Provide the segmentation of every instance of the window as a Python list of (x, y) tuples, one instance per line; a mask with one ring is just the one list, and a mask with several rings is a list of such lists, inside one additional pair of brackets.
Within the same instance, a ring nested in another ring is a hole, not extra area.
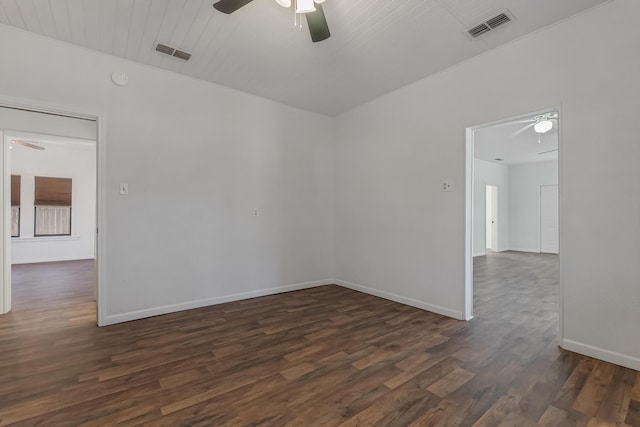
[(35, 177), (35, 196), (34, 200), (35, 210), (35, 237), (44, 236), (54, 236), (71, 235), (72, 181), (70, 178)]
[(21, 177), (17, 175), (11, 175), (11, 237), (19, 237), (20, 233), (20, 213), (21, 191)]

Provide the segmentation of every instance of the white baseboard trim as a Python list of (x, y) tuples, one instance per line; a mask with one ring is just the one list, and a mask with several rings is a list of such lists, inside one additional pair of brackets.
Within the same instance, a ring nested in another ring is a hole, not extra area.
[(53, 262), (72, 261), (83, 260), (94, 259), (93, 256), (73, 256), (69, 257), (50, 257), (46, 258), (26, 259), (19, 260), (13, 261), (12, 259), (11, 265), (25, 264), (40, 263)]
[(332, 279), (325, 280), (313, 281), (295, 284), (240, 293), (224, 296), (204, 299), (174, 304), (129, 312), (125, 313), (109, 315), (105, 316), (104, 322), (98, 326), (105, 326), (135, 320), (186, 310), (241, 300), (287, 292), (311, 288), (335, 283)]
[(562, 348), (577, 353), (602, 360), (608, 362), (621, 366), (635, 370), (640, 371), (640, 358), (634, 357), (597, 347), (570, 340), (564, 339), (562, 342)]
[(477, 252), (472, 255), (473, 257), (484, 256), (486, 255), (486, 252), (482, 251), (483, 252)]
[(341, 280), (335, 280), (334, 283), (340, 286), (357, 291), (376, 296), (382, 298), (418, 308), (460, 320), (464, 320), (463, 312), (418, 300), (379, 290)]
[(521, 252), (536, 253), (540, 253), (538, 249), (536, 248), (533, 249), (529, 248), (510, 248), (506, 250), (513, 251)]

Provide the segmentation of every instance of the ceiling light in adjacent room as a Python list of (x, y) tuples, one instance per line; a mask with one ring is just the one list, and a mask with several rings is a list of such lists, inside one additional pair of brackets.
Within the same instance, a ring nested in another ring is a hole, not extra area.
[(314, 3), (314, 0), (296, 0), (296, 13), (301, 14), (308, 13), (312, 12), (316, 10)]
[(548, 120), (544, 120), (537, 122), (534, 126), (534, 128), (535, 132), (540, 133), (545, 133), (551, 130), (553, 126), (553, 125), (552, 121)]

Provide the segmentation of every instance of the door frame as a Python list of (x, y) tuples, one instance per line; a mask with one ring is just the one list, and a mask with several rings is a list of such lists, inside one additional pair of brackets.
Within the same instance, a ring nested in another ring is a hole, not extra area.
[[(106, 131), (106, 114), (101, 111), (91, 111), (86, 108), (61, 105), (37, 100), (13, 97), (0, 95), (0, 107), (20, 109), (41, 113), (77, 118), (95, 120), (97, 125), (96, 142), (96, 200), (95, 275), (96, 321), (98, 326), (104, 326), (107, 310), (106, 287), (106, 243), (107, 237), (106, 183), (106, 148), (107, 144)], [(10, 183), (9, 144), (0, 130), (1, 145), (0, 162), (0, 185), (3, 191), (0, 203), (4, 215), (0, 229), (0, 242), (2, 249), (2, 255), (0, 259), (0, 315), (8, 313), (11, 308), (11, 252), (10, 219)]]
[[(11, 183), (11, 174), (9, 168), (9, 147), (2, 129), (0, 129), (0, 172), (0, 187), (2, 191), (2, 195), (0, 202), (2, 209), (2, 214), (0, 230), (0, 240), (2, 249), (0, 259), (0, 314), (6, 313), (10, 310), (11, 294), (11, 243)], [(8, 264), (10, 268), (5, 268)], [(4, 285), (8, 282), (8, 286)]]
[(463, 305), (464, 309), (463, 318), (470, 321), (473, 317), (473, 241), (474, 171), (474, 134), (476, 130), (500, 124), (527, 118), (552, 111), (557, 111), (559, 115), (558, 122), (558, 183), (559, 199), (558, 203), (559, 213), (559, 304), (559, 338), (562, 343), (564, 333), (563, 282), (563, 226), (563, 148), (562, 103), (552, 106), (534, 110), (530, 112), (495, 120), (477, 125), (467, 127), (465, 131), (465, 198), (464, 207), (465, 229), (465, 243), (464, 262), (465, 274), (463, 298)]

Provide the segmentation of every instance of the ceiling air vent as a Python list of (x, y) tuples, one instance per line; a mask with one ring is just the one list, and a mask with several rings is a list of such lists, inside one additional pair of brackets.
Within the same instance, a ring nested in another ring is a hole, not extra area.
[(492, 29), (494, 29), (498, 27), (511, 21), (511, 19), (506, 13), (502, 13), (486, 21), (486, 25), (487, 25)]
[(483, 34), (491, 30), (491, 28), (485, 24), (483, 23), (481, 24), (476, 26), (468, 30), (469, 35), (470, 35), (474, 38), (478, 37)]
[(156, 51), (166, 54), (171, 55), (175, 52), (175, 49), (166, 45), (159, 43), (158, 43), (155, 48)]
[(191, 54), (187, 52), (183, 51), (161, 43), (156, 43), (155, 48), (156, 51), (187, 61), (191, 58)]
[(472, 37), (472, 38), (476, 38), (492, 30), (513, 20), (513, 16), (507, 11), (505, 11), (478, 24), (471, 28), (467, 30), (468, 35)]
[(192, 54), (179, 50), (176, 49), (173, 55), (174, 57), (187, 61), (190, 59), (191, 55)]

